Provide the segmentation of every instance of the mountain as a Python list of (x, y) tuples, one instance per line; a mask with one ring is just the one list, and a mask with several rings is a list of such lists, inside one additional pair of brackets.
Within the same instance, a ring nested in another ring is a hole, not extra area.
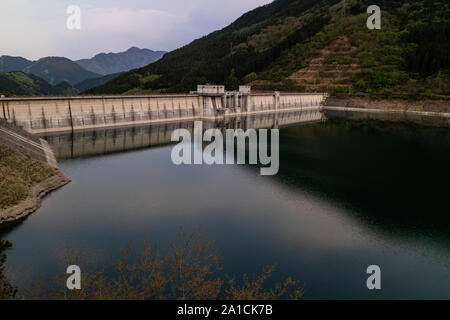
[(53, 86), (43, 79), (31, 74), (27, 74), (23, 72), (6, 72), (0, 71), (0, 94), (8, 95), (26, 95), (30, 96), (41, 95), (60, 95), (75, 94), (79, 92), (75, 90), (67, 82), (63, 82), (55, 86)]
[(367, 8), (374, 3), (368, 0), (276, 0), (269, 4), (250, 11), (222, 30), (216, 31), (181, 48), (166, 54), (162, 59), (145, 67), (127, 72), (99, 87), (87, 91), (91, 94), (169, 92), (188, 92), (195, 89), (198, 83), (225, 84), (228, 89), (236, 89), (238, 84), (251, 84), (255, 90), (275, 90), (325, 91), (335, 94), (364, 95), (407, 98), (412, 97), (450, 98), (450, 40), (450, 3), (446, 0), (380, 0), (376, 3), (382, 10), (381, 30), (369, 30), (366, 25), (368, 17)]
[(125, 52), (115, 53), (101, 53), (90, 59), (84, 59), (76, 61), (80, 66), (89, 71), (102, 75), (106, 75), (123, 72), (142, 67), (147, 65), (160, 59), (166, 52), (162, 51), (154, 51), (147, 49), (141, 49), (134, 47), (132, 47)]
[[(4, 86), (0, 85), (0, 91), (9, 92), (21, 95), (31, 92), (34, 94), (64, 94), (64, 92), (74, 93), (78, 91), (84, 91), (94, 87), (102, 85), (126, 71), (144, 66), (161, 58), (165, 52), (133, 47), (124, 52), (118, 53), (102, 53), (97, 55), (93, 58), (80, 60), (75, 62), (63, 57), (48, 57), (40, 59), (37, 61), (31, 61), (21, 57), (0, 56), (0, 71), (10, 72), (11, 71), (20, 71), (37, 76), (25, 78), (21, 75), (17, 74), (3, 75), (2, 79)], [(34, 81), (35, 85), (24, 88), (21, 80), (24, 80), (27, 85)], [(48, 82), (48, 85), (43, 84), (41, 89), (41, 80)], [(54, 86), (53, 89), (47, 86)], [(40, 77), (38, 81), (36, 77)]]
[(114, 73), (116, 74), (111, 74), (98, 78), (93, 78), (85, 80), (79, 83), (78, 83), (74, 86), (78, 91), (83, 92), (87, 90), (95, 87), (100, 86), (106, 83), (112, 79), (120, 75), (122, 73)]
[(31, 65), (34, 62), (21, 57), (15, 57), (3, 55), (4, 56), (0, 56), (0, 71), (6, 71), (4, 72), (15, 71), (21, 71)]
[(62, 57), (45, 57), (47, 58), (42, 58), (37, 61), (23, 70), (24, 72), (32, 74), (42, 78), (51, 84), (54, 85), (59, 83), (65, 81), (72, 85), (73, 85), (89, 78), (100, 77), (100, 75), (91, 72), (84, 69), (76, 63), (69, 59)]

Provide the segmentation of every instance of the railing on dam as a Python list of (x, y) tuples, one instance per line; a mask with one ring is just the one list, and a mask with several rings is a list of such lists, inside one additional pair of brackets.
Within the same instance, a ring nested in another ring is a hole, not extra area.
[(152, 123), (198, 119), (214, 119), (222, 117), (269, 112), (277, 112), (308, 108), (319, 108), (325, 99), (325, 94), (319, 93), (306, 94), (298, 93), (273, 93), (253, 94), (246, 92), (229, 92), (213, 94), (206, 94), (199, 93), (176, 95), (107, 96), (42, 97), (14, 98), (0, 98), (0, 117), (33, 133), (74, 131), (80, 130)]

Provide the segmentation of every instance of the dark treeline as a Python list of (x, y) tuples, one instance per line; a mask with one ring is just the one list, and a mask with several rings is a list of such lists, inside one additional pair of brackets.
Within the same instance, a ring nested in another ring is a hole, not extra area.
[(418, 25), (410, 29), (405, 37), (405, 41), (412, 43), (416, 43), (415, 50), (410, 53), (407, 58), (407, 67), (409, 71), (419, 74), (420, 76), (424, 78), (437, 73), (442, 70), (448, 71), (450, 67), (450, 21), (446, 21), (441, 23), (434, 23), (423, 25)]
[(0, 239), (0, 300), (4, 300), (13, 299), (16, 295), (17, 291), (16, 288), (11, 285), (6, 279), (4, 274), (5, 266), (4, 266), (7, 257), (5, 251), (11, 249), (12, 245), (10, 242)]

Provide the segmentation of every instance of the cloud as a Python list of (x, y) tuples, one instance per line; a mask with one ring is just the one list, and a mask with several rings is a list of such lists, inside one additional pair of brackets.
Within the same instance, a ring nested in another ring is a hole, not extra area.
[(62, 50), (63, 54), (72, 57), (89, 57), (100, 52), (115, 52), (125, 50), (132, 46), (144, 47), (156, 50), (170, 50), (180, 45), (181, 41), (184, 36), (178, 34), (178, 30), (186, 30), (186, 26), (189, 26), (189, 17), (185, 14), (173, 13), (161, 10), (145, 9), (124, 9), (113, 7), (115, 8), (94, 8), (82, 9), (81, 30), (72, 30), (62, 29), (58, 37), (64, 40), (65, 46)]
[[(132, 46), (144, 47), (156, 50), (173, 50), (213, 31), (224, 27), (247, 11), (261, 5), (271, 2), (271, 0), (228, 0), (225, 5), (222, 0), (101, 0), (94, 1), (80, 0), (0, 0), (0, 36), (2, 43), (0, 54), (19, 55), (33, 59), (51, 55), (56, 56), (65, 56), (73, 59), (88, 58), (100, 52), (123, 51)], [(68, 16), (66, 10), (69, 5), (78, 5), (81, 9), (81, 30), (67, 30), (66, 23)]]
[(179, 14), (174, 14), (169, 12), (158, 10), (150, 10), (148, 9), (136, 10), (113, 8), (94, 8), (87, 11), (85, 15), (85, 28), (92, 32), (124, 33), (137, 32), (147, 33), (152, 32), (163, 34), (181, 24), (188, 22), (189, 18), (185, 15)]

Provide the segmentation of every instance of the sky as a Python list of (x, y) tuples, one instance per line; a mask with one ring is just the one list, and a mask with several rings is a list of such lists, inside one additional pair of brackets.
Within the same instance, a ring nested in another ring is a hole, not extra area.
[[(259, 6), (272, 2), (271, 0), (110, 0), (0, 0), (0, 55), (22, 56), (33, 61), (46, 56), (63, 56), (74, 60), (84, 58), (89, 58), (101, 52), (121, 52), (133, 46), (155, 50), (171, 51), (211, 32), (225, 27), (246, 12)], [(67, 13), (67, 7), (75, 5), (81, 9), (80, 29), (69, 30), (67, 22), (71, 15)]]

